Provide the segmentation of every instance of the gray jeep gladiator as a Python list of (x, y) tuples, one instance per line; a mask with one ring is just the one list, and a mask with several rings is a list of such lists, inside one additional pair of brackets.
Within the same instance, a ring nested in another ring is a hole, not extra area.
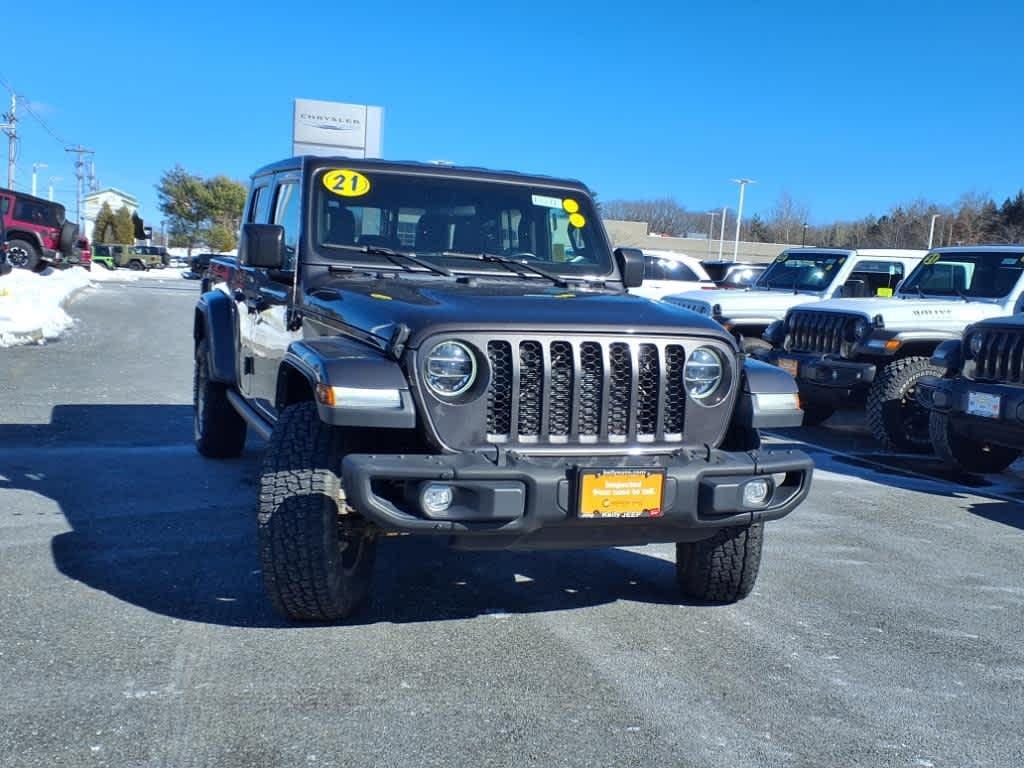
[(258, 494), (258, 528), (264, 585), (277, 611), (294, 620), (331, 621), (348, 617), (368, 596), (378, 540), (397, 533), (442, 537), (457, 548), (524, 549), (676, 543), (678, 583), (685, 597), (713, 602), (732, 602), (749, 594), (759, 569), (764, 523), (785, 516), (807, 497), (812, 461), (798, 450), (761, 451), (758, 428), (796, 426), (801, 418), (794, 380), (781, 369), (743, 358), (730, 334), (708, 317), (627, 294), (643, 280), (643, 254), (626, 248), (612, 252), (586, 186), (576, 181), (426, 164), (301, 157), (266, 166), (253, 174), (237, 258), (222, 258), (195, 310), (194, 430), (197, 449), (207, 457), (239, 456), (250, 428), (267, 441)]

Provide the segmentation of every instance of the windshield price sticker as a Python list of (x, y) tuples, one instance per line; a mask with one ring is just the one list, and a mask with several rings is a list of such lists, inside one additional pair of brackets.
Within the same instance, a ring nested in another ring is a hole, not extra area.
[(571, 198), (567, 198), (562, 201), (562, 206), (565, 211), (570, 214), (574, 214), (579, 212), (580, 208), (579, 203), (575, 200)]
[(369, 193), (371, 186), (370, 180), (365, 176), (357, 171), (350, 169), (336, 169), (326, 172), (322, 178), (324, 186), (333, 194), (345, 197), (360, 197)]
[(931, 253), (923, 259), (922, 263), (929, 266), (934, 264), (938, 262), (941, 256), (939, 253)]
[(576, 228), (583, 228), (587, 222), (585, 218), (582, 214), (576, 213), (572, 213), (569, 218), (570, 225)]
[(559, 209), (563, 209), (563, 202), (562, 198), (535, 194), (530, 197), (534, 206)]

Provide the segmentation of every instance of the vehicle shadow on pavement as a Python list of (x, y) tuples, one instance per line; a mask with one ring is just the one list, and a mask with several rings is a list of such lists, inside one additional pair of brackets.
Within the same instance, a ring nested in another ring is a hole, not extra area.
[[(29, 491), (55, 501), (71, 529), (51, 539), (53, 562), (62, 574), (132, 605), (178, 619), (231, 626), (273, 627), (292, 626), (273, 612), (263, 591), (256, 541), (255, 500), (262, 445), (253, 442), (239, 460), (213, 461), (198, 456), (191, 442), (192, 407), (184, 405), (58, 405), (47, 424), (0, 424), (0, 490)], [(373, 602), (353, 623), (398, 623), (456, 619), (491, 614), (556, 611), (627, 600), (666, 604), (677, 603), (674, 563), (660, 557), (622, 549), (527, 552), (462, 552), (449, 549), (437, 540), (386, 538), (379, 544)]]

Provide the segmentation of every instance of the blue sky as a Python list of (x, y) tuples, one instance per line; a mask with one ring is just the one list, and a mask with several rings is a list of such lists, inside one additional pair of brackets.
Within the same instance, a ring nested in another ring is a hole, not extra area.
[[(582, 178), (605, 199), (672, 196), (694, 211), (735, 204), (737, 190), (728, 179), (742, 174), (760, 182), (748, 190), (747, 211), (767, 212), (783, 189), (810, 207), (813, 221), (860, 216), (921, 195), (945, 204), (971, 189), (1001, 200), (1024, 185), (1024, 158), (1019, 139), (1024, 116), (1024, 47), (1019, 42), (1024, 3), (977, 0), (972, 3), (778, 0), (765, 2), (499, 3), (425, 2), (304, 4), (201, 2), (85, 4), (48, 0), (44, 19), (36, 3), (8, 3), (0, 13), (0, 29), (31, 29), (32, 34), (6, 34), (0, 71), (64, 140), (93, 147), (100, 182), (135, 194), (149, 223), (160, 224), (154, 187), (162, 170), (178, 163), (195, 172), (244, 178), (259, 165), (289, 155), (293, 97), (377, 104), (385, 107), (384, 152), (389, 159), (434, 159)], [(17, 180), (27, 189), (32, 162), (47, 162), (39, 178), (59, 174), (58, 194), (72, 208), (74, 197), (70, 156), (25, 114)]]

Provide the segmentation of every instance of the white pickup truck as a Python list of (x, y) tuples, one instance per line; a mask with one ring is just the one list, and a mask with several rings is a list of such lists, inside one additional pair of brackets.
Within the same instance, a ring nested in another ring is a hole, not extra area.
[(763, 335), (773, 348), (756, 356), (789, 370), (799, 382), (805, 424), (820, 423), (840, 407), (866, 402), (868, 420), (874, 436), (889, 450), (920, 451), (929, 450), (928, 413), (918, 402), (915, 388), (922, 377), (940, 375), (944, 372), (931, 364), (930, 355), (941, 342), (959, 338), (967, 326), (982, 319), (1019, 313), (1024, 302), (1024, 245), (944, 248), (930, 252), (900, 286), (893, 299), (840, 299), (792, 309), (783, 321), (772, 324)]
[(899, 282), (925, 257), (927, 250), (795, 248), (783, 251), (750, 288), (743, 290), (700, 290), (669, 295), (662, 300), (714, 318), (730, 330), (746, 352), (768, 347), (761, 337), (770, 323), (782, 319), (787, 311), (795, 306), (841, 297), (862, 297), (891, 296)]

